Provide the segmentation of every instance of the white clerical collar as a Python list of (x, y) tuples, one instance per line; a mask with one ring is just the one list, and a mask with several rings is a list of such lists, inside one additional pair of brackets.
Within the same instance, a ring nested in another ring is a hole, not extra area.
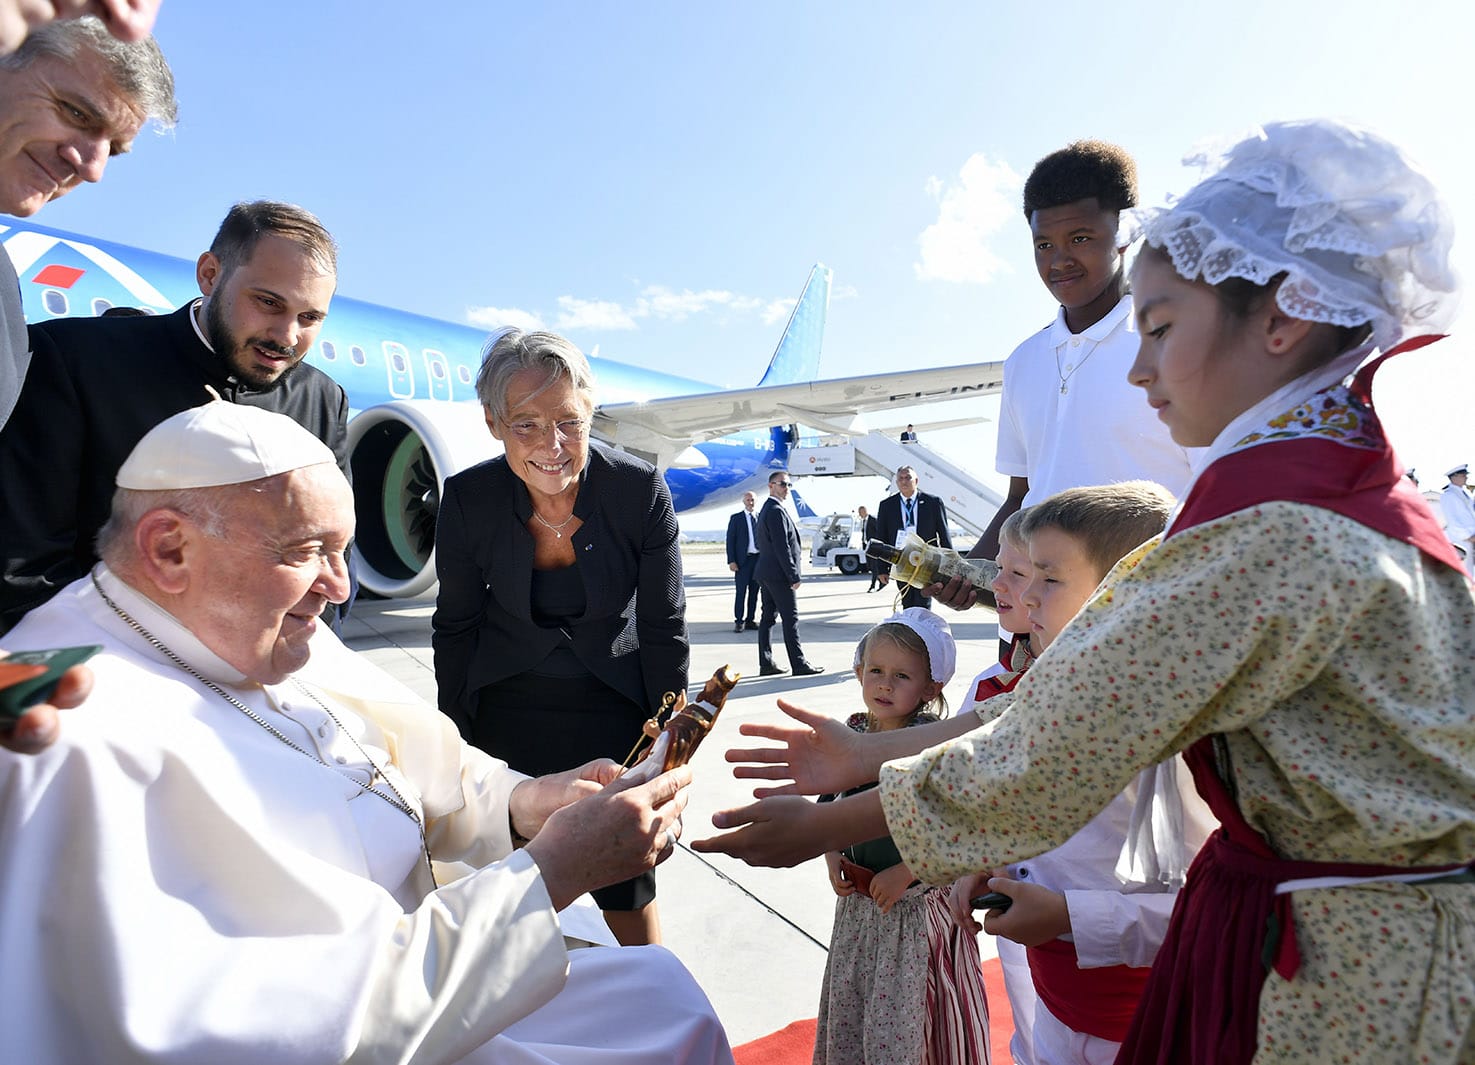
[(215, 349), (202, 328), (199, 320), (204, 301), (203, 297), (197, 299), (191, 304), (189, 318), (192, 326), (198, 338), (205, 347), (213, 353)]
[(94, 567), (93, 575), (104, 594), (145, 629), (204, 677), (223, 686), (239, 688), (256, 686), (237, 669), (226, 662), (207, 647), (176, 618), (166, 610), (112, 573), (105, 563), (100, 562)]

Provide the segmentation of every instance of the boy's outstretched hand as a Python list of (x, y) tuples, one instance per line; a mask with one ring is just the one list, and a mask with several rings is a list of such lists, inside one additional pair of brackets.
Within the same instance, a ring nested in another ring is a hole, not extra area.
[[(833, 848), (821, 834), (818, 822), (822, 807), (800, 796), (785, 795), (763, 798), (745, 807), (717, 812), (711, 817), (715, 827), (728, 830), (712, 838), (690, 841), (690, 849), (697, 852), (726, 854), (750, 865), (762, 867), (791, 867)], [(854, 841), (841, 839), (837, 845), (842, 846)]]
[(754, 787), (754, 797), (806, 795), (838, 793), (868, 782), (857, 742), (860, 736), (843, 723), (780, 699), (776, 704), (795, 724), (768, 724), (745, 722), (738, 727), (741, 735), (772, 740), (783, 745), (778, 747), (734, 748), (727, 750), (725, 757), (729, 763), (757, 763), (736, 765), (733, 771), (736, 778), (791, 781), (774, 787)]

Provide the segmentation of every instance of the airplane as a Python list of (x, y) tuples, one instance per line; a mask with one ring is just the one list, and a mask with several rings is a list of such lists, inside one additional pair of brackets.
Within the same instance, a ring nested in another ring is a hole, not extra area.
[[(473, 386), (488, 333), (480, 329), (336, 295), (308, 361), (335, 379), (346, 391), (350, 409), (348, 437), (358, 523), (355, 548), (362, 588), (389, 599), (431, 595), (435, 589), (434, 526), (444, 479), (501, 452), (488, 430)], [(769, 471), (784, 468), (790, 447), (799, 441), (799, 424), (833, 434), (859, 430), (862, 413), (993, 393), (1002, 389), (1001, 361), (817, 381), (832, 271), (818, 263), (812, 270), (762, 379), (752, 388), (728, 389), (603, 358), (592, 358), (598, 401), (591, 436), (647, 460), (662, 470), (678, 512), (698, 509), (765, 486)], [(133, 307), (149, 313), (168, 313), (198, 297), (195, 262), (16, 220), (0, 221), (0, 240), (18, 271), (27, 321), (101, 314), (113, 307)]]

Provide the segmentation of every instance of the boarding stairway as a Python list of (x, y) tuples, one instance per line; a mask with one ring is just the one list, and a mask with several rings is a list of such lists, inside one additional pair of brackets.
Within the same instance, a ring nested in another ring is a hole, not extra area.
[(910, 465), (917, 471), (920, 490), (940, 497), (945, 503), (951, 523), (963, 527), (975, 536), (981, 535), (1004, 500), (1000, 494), (982, 483), (961, 467), (920, 443), (901, 443), (892, 436), (873, 431), (865, 436), (825, 437), (817, 446), (791, 448), (788, 464), (791, 474), (806, 476), (876, 475), (890, 482), (899, 466)]

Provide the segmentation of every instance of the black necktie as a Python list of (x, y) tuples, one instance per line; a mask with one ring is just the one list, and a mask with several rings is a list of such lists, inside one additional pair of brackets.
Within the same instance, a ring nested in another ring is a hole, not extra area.
[(910, 527), (915, 527), (914, 507), (915, 499), (905, 499), (904, 502), (906, 513), (906, 519), (905, 524)]

